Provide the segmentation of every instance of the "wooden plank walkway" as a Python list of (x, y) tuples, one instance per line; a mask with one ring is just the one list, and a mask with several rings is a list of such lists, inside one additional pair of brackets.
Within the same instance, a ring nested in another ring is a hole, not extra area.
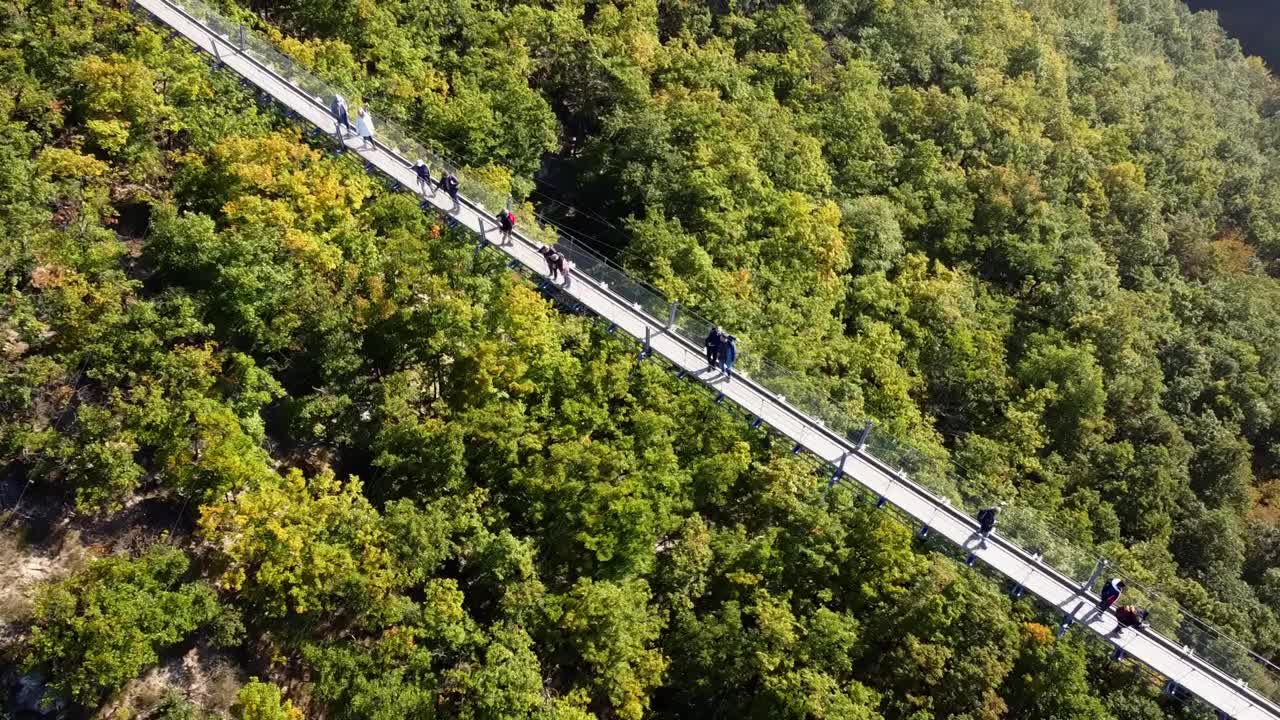
[[(1097, 596), (1081, 590), (1080, 584), (996, 533), (984, 544), (975, 543), (976, 520), (905, 477), (751, 380), (735, 376), (734, 381), (714, 383), (725, 398), (764, 421), (814, 455), (836, 467), (843, 467), (845, 478), (864, 487), (955, 544), (971, 551), (976, 557), (1078, 623), (1235, 720), (1280, 720), (1280, 708), (1203, 658), (1152, 631), (1127, 631), (1117, 640), (1114, 616), (1094, 612)], [(332, 133), (335, 123), (327, 108), (330, 98), (314, 98), (250, 56), (237, 52), (232, 39), (221, 37), (170, 0), (134, 0), (138, 6), (316, 127)], [(639, 341), (649, 336), (653, 352), (695, 377), (704, 378), (707, 364), (700, 346), (664, 329), (665, 319), (654, 318), (585, 275), (570, 269), (572, 281), (564, 292)], [(382, 145), (363, 151), (357, 138), (347, 138), (346, 147), (408, 190), (418, 186), (410, 164), (415, 158), (401, 158)], [(442, 192), (425, 199), (482, 238), (499, 241), (495, 218), (476, 204), (465, 200), (455, 207)], [(546, 264), (534, 243), (517, 231), (509, 244), (494, 246), (535, 273), (546, 276)]]

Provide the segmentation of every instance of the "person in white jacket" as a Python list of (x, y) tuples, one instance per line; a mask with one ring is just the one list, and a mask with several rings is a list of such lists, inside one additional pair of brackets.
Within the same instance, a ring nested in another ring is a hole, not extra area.
[(363, 148), (371, 148), (375, 145), (373, 139), (374, 133), (374, 127), (372, 119), (367, 108), (362, 107), (358, 115), (356, 126), (356, 133), (362, 140)]

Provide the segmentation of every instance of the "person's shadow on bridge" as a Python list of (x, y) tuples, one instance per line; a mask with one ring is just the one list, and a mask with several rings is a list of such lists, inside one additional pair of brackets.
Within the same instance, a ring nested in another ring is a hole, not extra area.
[(988, 536), (979, 531), (975, 530), (965, 541), (962, 545), (962, 549), (968, 551), (972, 551), (980, 549), (986, 549), (987, 545)]

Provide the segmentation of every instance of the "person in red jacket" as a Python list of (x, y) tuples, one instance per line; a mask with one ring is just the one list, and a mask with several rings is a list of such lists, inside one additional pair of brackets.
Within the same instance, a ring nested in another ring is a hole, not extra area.
[(509, 242), (511, 234), (514, 228), (516, 221), (514, 214), (508, 210), (501, 210), (498, 215), (500, 234), (503, 244)]
[(1118, 623), (1116, 633), (1119, 634), (1126, 628), (1140, 629), (1146, 625), (1149, 614), (1148, 610), (1139, 608), (1131, 605), (1126, 605), (1116, 609), (1115, 613)]

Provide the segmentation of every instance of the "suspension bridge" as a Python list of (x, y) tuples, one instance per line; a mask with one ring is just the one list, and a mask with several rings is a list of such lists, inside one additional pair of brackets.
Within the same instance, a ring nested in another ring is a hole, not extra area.
[[(678, 305), (650, 302), (627, 289), (641, 286), (597, 261), (581, 262), (587, 256), (577, 247), (566, 249), (566, 255), (577, 263), (568, 268), (569, 279), (556, 289), (565, 298), (639, 341), (643, 357), (660, 356), (682, 375), (709, 383), (719, 402), (729, 401), (751, 415), (753, 426), (765, 424), (794, 443), (794, 447), (826, 462), (832, 470), (831, 481), (853, 483), (872, 495), (882, 507), (889, 504), (916, 521), (931, 536), (944, 538), (964, 550), (970, 564), (980, 561), (1060, 613), (1062, 629), (1079, 625), (1116, 647), (1116, 654), (1131, 657), (1165, 678), (1167, 691), (1193, 694), (1223, 717), (1238, 720), (1280, 720), (1280, 686), (1265, 661), (1228, 642), (1250, 672), (1240, 672), (1241, 664), (1198, 652), (1181, 638), (1170, 638), (1150, 628), (1118, 634), (1114, 614), (1095, 610), (1099, 599), (1090, 589), (1105, 567), (1099, 564), (1086, 579), (1075, 578), (998, 531), (982, 542), (975, 519), (947, 496), (917, 482), (867, 448), (869, 425), (861, 433), (846, 434), (830, 427), (754, 377), (736, 374), (731, 383), (718, 373), (709, 373), (700, 337), (677, 322)], [(335, 131), (335, 119), (328, 110), (333, 90), (269, 47), (265, 41), (196, 0), (134, 0), (134, 5), (284, 107), (290, 113), (326, 133)], [(536, 276), (545, 276), (547, 268), (535, 230), (519, 230), (502, 240), (495, 214), (464, 192), (456, 204), (443, 193), (423, 193), (423, 206), (474, 232), (480, 247), (491, 246)], [(404, 144), (379, 140), (370, 148), (362, 148), (360, 138), (341, 138), (347, 152), (357, 153), (369, 170), (381, 173), (407, 192), (419, 186), (412, 164), (419, 158), (405, 153)], [(1242, 675), (1249, 675), (1255, 683), (1269, 687), (1253, 687)]]

